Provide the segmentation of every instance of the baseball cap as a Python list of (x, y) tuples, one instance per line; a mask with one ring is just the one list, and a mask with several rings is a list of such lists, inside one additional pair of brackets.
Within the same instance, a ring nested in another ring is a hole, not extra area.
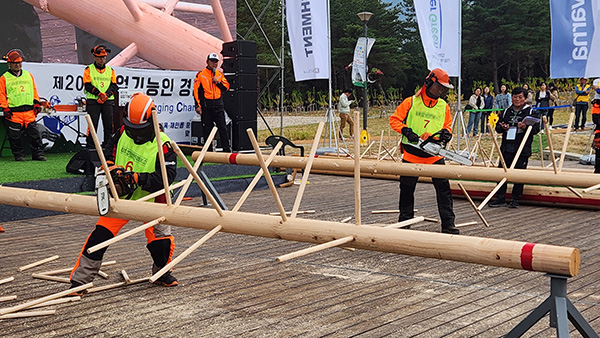
[(96, 45), (91, 51), (92, 54), (97, 57), (107, 56), (108, 53), (111, 53), (111, 50), (107, 48), (103, 45)]
[(220, 59), (218, 55), (219, 54), (214, 53), (210, 53), (207, 58), (207, 60), (214, 60), (219, 61)]

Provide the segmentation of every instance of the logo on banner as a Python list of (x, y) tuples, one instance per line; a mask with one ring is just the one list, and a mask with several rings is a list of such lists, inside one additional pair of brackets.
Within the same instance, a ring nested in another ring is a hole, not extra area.
[(441, 48), (442, 27), (441, 22), (442, 22), (442, 18), (441, 3), (436, 0), (431, 0), (429, 8), (428, 22), (431, 34), (431, 37), (433, 41), (434, 47), (438, 49)]
[(589, 48), (593, 34), (593, 23), (592, 16), (587, 14), (592, 14), (591, 5), (591, 1), (586, 2), (585, 0), (574, 0), (571, 9), (570, 15), (572, 30), (572, 41), (573, 47), (571, 53), (572, 59), (576, 61), (587, 61), (588, 57)]

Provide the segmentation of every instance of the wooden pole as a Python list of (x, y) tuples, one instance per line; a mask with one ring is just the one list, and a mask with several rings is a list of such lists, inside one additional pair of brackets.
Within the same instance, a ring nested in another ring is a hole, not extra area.
[(490, 132), (494, 147), (496, 148), (499, 154), (500, 163), (501, 163), (503, 168), (505, 172), (507, 171), (507, 167), (501, 151), (496, 138), (496, 133), (494, 129), (492, 128), (491, 124), (488, 123), (488, 127), (490, 130)]
[(522, 151), (526, 143), (532, 129), (532, 126), (528, 126), (525, 133), (524, 137), (519, 147), (511, 164), (510, 169), (514, 169)]
[(577, 191), (572, 187), (570, 186), (566, 186), (566, 188), (578, 197), (581, 198), (583, 198), (583, 195)]
[(130, 284), (131, 282), (131, 280), (129, 276), (126, 271), (127, 270), (122, 269), (121, 271), (121, 275), (123, 276), (124, 281), (126, 284)]
[(108, 274), (100, 270), (99, 269), (98, 274), (99, 276), (103, 278), (108, 280), (111, 277)]
[[(184, 186), (180, 192), (178, 197), (174, 205), (180, 205), (180, 204), (193, 180), (194, 176), (190, 173), (185, 181)], [(193, 172), (197, 172), (208, 150), (209, 146), (204, 146), (200, 154), (195, 161), (193, 168)], [(213, 141), (218, 129), (217, 127), (213, 127), (208, 137), (206, 138), (205, 145), (210, 145)]]
[(163, 148), (163, 143), (162, 141), (158, 118), (158, 114), (156, 109), (152, 110), (153, 123), (155, 135), (156, 142), (158, 150), (158, 156), (160, 164), (161, 174), (163, 183), (165, 200), (166, 200), (166, 204), (170, 206), (172, 203), (167, 173), (165, 163)]
[(544, 168), (545, 168), (543, 152), (543, 138), (542, 133), (538, 133), (539, 141), (539, 147), (540, 157), (541, 167)]
[(8, 301), (17, 299), (17, 296), (16, 295), (13, 295), (9, 296), (1, 296), (0, 298), (0, 302)]
[(352, 216), (348, 217), (347, 217), (341, 220), (340, 219), (340, 223), (345, 223), (349, 222), (352, 218)]
[(384, 228), (389, 228), (396, 229), (411, 225), (417, 223), (424, 221), (424, 217), (423, 216), (419, 216), (411, 219), (391, 224), (385, 225), (384, 224)]
[(0, 285), (5, 283), (10, 282), (14, 280), (14, 277), (12, 276), (1, 280), (0, 281)]
[(149, 276), (145, 278), (132, 280), (128, 283), (127, 282), (123, 282), (112, 284), (105, 285), (93, 288), (88, 289), (88, 293), (93, 293), (106, 290), (115, 288), (123, 286), (136, 284), (144, 282), (146, 282), (149, 280)]
[(479, 223), (476, 221), (469, 221), (471, 222), (459, 223), (461, 224), (456, 224), (455, 227), (464, 227), (469, 226), (476, 225)]
[[(317, 212), (314, 210), (306, 210), (302, 211), (298, 211), (297, 214), (314, 214)], [(280, 216), (280, 213), (278, 212), (272, 212), (268, 214), (272, 216)], [(287, 211), (286, 214), (291, 215), (292, 212), (291, 211)]]
[(115, 201), (119, 201), (119, 197), (115, 187), (114, 182), (110, 173), (109, 167), (107, 163), (102, 149), (90, 116), (91, 115), (87, 114), (85, 116), (88, 125), (88, 129), (94, 143), (97, 153), (100, 160), (109, 185), (109, 189), (111, 190), (112, 196)]
[[(362, 154), (360, 155), (360, 159), (362, 159), (370, 149), (375, 142), (376, 141), (372, 141)], [(361, 141), (357, 139), (359, 142)], [(356, 116), (356, 111), (355, 114)], [(357, 154), (359, 153), (354, 153)], [(360, 146), (360, 144), (358, 145)], [(360, 149), (360, 147), (358, 148)], [(360, 154), (360, 150), (359, 151)]]
[(169, 271), (177, 264), (203, 244), (208, 240), (218, 233), (218, 232), (222, 230), (222, 225), (218, 225), (187, 249), (181, 254), (166, 265), (152, 276), (150, 277), (149, 281), (154, 282), (162, 276)]
[(21, 272), (30, 268), (32, 268), (48, 262), (53, 261), (59, 258), (58, 254), (54, 256), (41, 260), (37, 261), (32, 263), (18, 268), (18, 271)]
[[(225, 217), (218, 216), (213, 210), (188, 206), (168, 206), (158, 203), (143, 203), (122, 199), (118, 208), (112, 208), (107, 217), (144, 221), (165, 216), (165, 223), (177, 226), (209, 230), (213, 229), (215, 224), (222, 224), (223, 232), (318, 244), (353, 235), (356, 240), (346, 245), (354, 248), (433, 258), (520, 269), (526, 269), (569, 276), (574, 276), (578, 273), (580, 262), (579, 250), (575, 248), (469, 236), (453, 236), (448, 234), (384, 228), (376, 225), (365, 225), (358, 227), (352, 224), (300, 218), (289, 219), (283, 226), (279, 218), (270, 216), (243, 212), (224, 211)], [(90, 215), (98, 215), (94, 196), (89, 196), (0, 186), (0, 204)], [(430, 165), (429, 167), (438, 167), (445, 168), (449, 166)], [(492, 170), (488, 169), (475, 168), (480, 171)], [(566, 175), (562, 173), (551, 177)], [(526, 172), (530, 170), (512, 170)]]
[(489, 201), (496, 193), (505, 182), (507, 181), (506, 178), (503, 178), (494, 188), (488, 195), (481, 203), (477, 209), (480, 211), (482, 210)]
[(459, 188), (460, 188), (467, 199), (475, 211), (478, 216), (482, 221), (486, 227), (489, 227), (489, 225), (486, 220), (483, 216), (480, 211), (475, 204), (464, 187), (461, 183), (458, 183)]
[[(165, 189), (162, 189), (148, 195), (146, 195), (136, 200), (137, 201), (146, 201), (154, 198), (160, 195), (164, 194)], [(186, 181), (180, 181), (169, 186), (169, 190), (172, 191), (184, 185), (185, 185)]]
[(93, 253), (114, 243), (131, 236), (147, 229), (164, 221), (165, 221), (165, 217), (160, 217), (126, 232), (118, 235), (110, 239), (91, 247), (87, 249), (88, 254)]
[(224, 41), (224, 42), (228, 42), (233, 41), (232, 35), (229, 29), (225, 15), (220, 0), (211, 0), (211, 5), (222, 36)]
[[(565, 157), (571, 130), (575, 115), (574, 113), (571, 113), (565, 136), (559, 162), (558, 172), (561, 172), (563, 167)], [(554, 156), (553, 153), (552, 156)]]
[(37, 316), (54, 315), (56, 312), (56, 310), (46, 310), (42, 311), (33, 311), (25, 312), (13, 313), (2, 315), (0, 315), (0, 319), (11, 319), (18, 318), (33, 317)]
[(276, 260), (279, 263), (284, 262), (291, 259), (296, 258), (327, 249), (345, 244), (354, 240), (354, 236), (348, 236), (343, 238), (342, 238), (328, 242), (308, 248), (287, 254), (277, 257)]
[(381, 134), (380, 138), (379, 147), (377, 155), (377, 162), (379, 162), (381, 153), (382, 145), (383, 147), (383, 142), (384, 130), (381, 130)]
[[(73, 269), (73, 267), (69, 268), (54, 270), (42, 272), (39, 274), (48, 275), (55, 275), (57, 274), (71, 272)], [(116, 264), (116, 261), (112, 261), (103, 262), (100, 267), (104, 267), (114, 265)]]
[(31, 309), (61, 304), (77, 301), (81, 300), (81, 296), (73, 296), (69, 297), (65, 297), (57, 299), (52, 300), (32, 306)]
[[(231, 211), (237, 211), (239, 210), (262, 176), (264, 174), (261, 167), (240, 198), (236, 204)], [(265, 162), (267, 166), (271, 163), (273, 159), (277, 154), (280, 149), (283, 145), (283, 142), (279, 141), (276, 145), (269, 156)], [(294, 182), (294, 177), (290, 183), (293, 184)], [(266, 173), (269, 174), (271, 173)]]
[(355, 208), (355, 215), (356, 225), (361, 225), (361, 200), (360, 177), (361, 172), (360, 165), (360, 161), (362, 156), (357, 156), (360, 152), (360, 140), (358, 139), (360, 135), (360, 129), (358, 125), (359, 113), (358, 111), (354, 111), (354, 121), (358, 121), (354, 125), (354, 133), (355, 137), (354, 144), (354, 152), (355, 156), (354, 161), (354, 186)]
[(320, 122), (318, 126), (317, 130), (311, 149), (307, 163), (303, 172), (302, 177), (301, 183), (294, 203), (290, 217), (295, 218), (298, 212), (303, 195), (305, 190), (312, 165), (314, 161), (320, 137), (324, 127), (324, 122)]
[(70, 283), (70, 278), (59, 277), (51, 275), (46, 275), (37, 273), (33, 273), (32, 276), (33, 278), (46, 280), (55, 281), (63, 283)]
[(583, 190), (584, 193), (588, 193), (592, 191), (600, 188), (600, 184), (595, 184), (597, 185), (594, 185)]
[(281, 219), (285, 222), (288, 220), (285, 210), (278, 194), (275, 186), (271, 176), (265, 163), (257, 141), (253, 132), (251, 128), (247, 128), (247, 133), (254, 149), (259, 164), (265, 174), (265, 178), (272, 193), (279, 210)]
[[(549, 129), (547, 118), (548, 117), (544, 116), (542, 118), (544, 124), (545, 132), (548, 142), (552, 164), (554, 171), (555, 174), (558, 173), (556, 162), (556, 160), (554, 156), (554, 151), (553, 144), (551, 136), (551, 133)], [(541, 153), (541, 154), (543, 158), (543, 153)]]
[(4, 315), (6, 314), (15, 312), (29, 308), (35, 305), (66, 296), (71, 293), (85, 290), (93, 286), (93, 283), (86, 283), (88, 284), (81, 285), (77, 287), (69, 289), (53, 294), (44, 297), (12, 307), (0, 309), (0, 315)]

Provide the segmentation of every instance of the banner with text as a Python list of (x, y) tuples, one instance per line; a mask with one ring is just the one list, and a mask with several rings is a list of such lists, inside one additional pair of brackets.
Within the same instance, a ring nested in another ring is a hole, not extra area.
[(317, 79), (328, 79), (330, 76), (330, 67), (331, 63), (328, 38), (328, 24), (329, 20), (328, 15), (328, 1), (318, 0), (288, 0), (286, 3), (286, 9), (288, 32), (292, 56), (293, 67), (296, 81), (312, 80)]
[[(130, 95), (136, 92), (143, 92), (154, 100), (157, 109), (159, 120), (163, 127), (166, 134), (174, 141), (184, 143), (190, 143), (191, 119), (196, 115), (193, 96), (193, 83), (196, 73), (189, 71), (152, 70), (115, 67), (117, 82), (120, 89), (120, 97), (124, 92)], [(34, 77), (39, 96), (45, 98), (53, 104), (76, 104), (76, 97), (85, 97), (83, 86), (83, 78), (84, 65), (62, 64), (24, 63), (23, 69), (28, 70)], [(55, 133), (62, 133), (67, 140), (75, 143), (78, 139), (78, 130), (85, 134), (87, 127), (86, 118), (75, 116), (65, 116), (61, 115), (55, 118), (45, 117), (43, 122), (45, 126)], [(98, 136), (102, 139), (102, 122), (99, 126)], [(79, 138), (80, 142), (84, 143), (86, 138)]]
[[(352, 77), (353, 85), (360, 87), (364, 87), (364, 84), (367, 80), (366, 71), (367, 73), (366, 61), (371, 49), (375, 42), (376, 38), (370, 38), (360, 37), (357, 41), (355, 48), (352, 66)], [(365, 53), (365, 45), (366, 47), (366, 56)]]
[(551, 45), (550, 78), (594, 77), (600, 76), (600, 20), (600, 1), (575, 0), (571, 1), (557, 0), (550, 0), (552, 41)]
[(432, 0), (428, 1), (418, 0), (414, 0), (414, 4), (421, 38), (428, 64), (428, 69), (443, 68), (450, 76), (459, 77), (461, 56), (459, 51), (460, 45), (460, 40), (459, 40), (461, 28), (459, 26), (460, 19), (459, 12), (461, 4), (460, 0)]

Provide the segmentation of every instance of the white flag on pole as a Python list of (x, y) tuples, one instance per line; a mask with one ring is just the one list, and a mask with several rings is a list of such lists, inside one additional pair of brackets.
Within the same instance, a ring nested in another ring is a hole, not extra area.
[(459, 12), (461, 4), (459, 0), (414, 0), (414, 4), (421, 38), (428, 63), (428, 69), (442, 68), (451, 76), (459, 76), (460, 56), (459, 47), (460, 41)]
[[(352, 81), (355, 86), (364, 87), (367, 78), (366, 75), (366, 71), (365, 62), (369, 54), (371, 49), (375, 42), (375, 38), (368, 38), (368, 44), (365, 42), (367, 41), (365, 37), (360, 37), (357, 41), (355, 48), (353, 61), (352, 76)], [(366, 55), (365, 54), (365, 46), (367, 46)]]
[(319, 0), (287, 0), (286, 5), (286, 9), (288, 32), (290, 43), (295, 77), (296, 81), (312, 80), (317, 79), (328, 79), (330, 76), (330, 58), (328, 38), (328, 14), (327, 1)]

